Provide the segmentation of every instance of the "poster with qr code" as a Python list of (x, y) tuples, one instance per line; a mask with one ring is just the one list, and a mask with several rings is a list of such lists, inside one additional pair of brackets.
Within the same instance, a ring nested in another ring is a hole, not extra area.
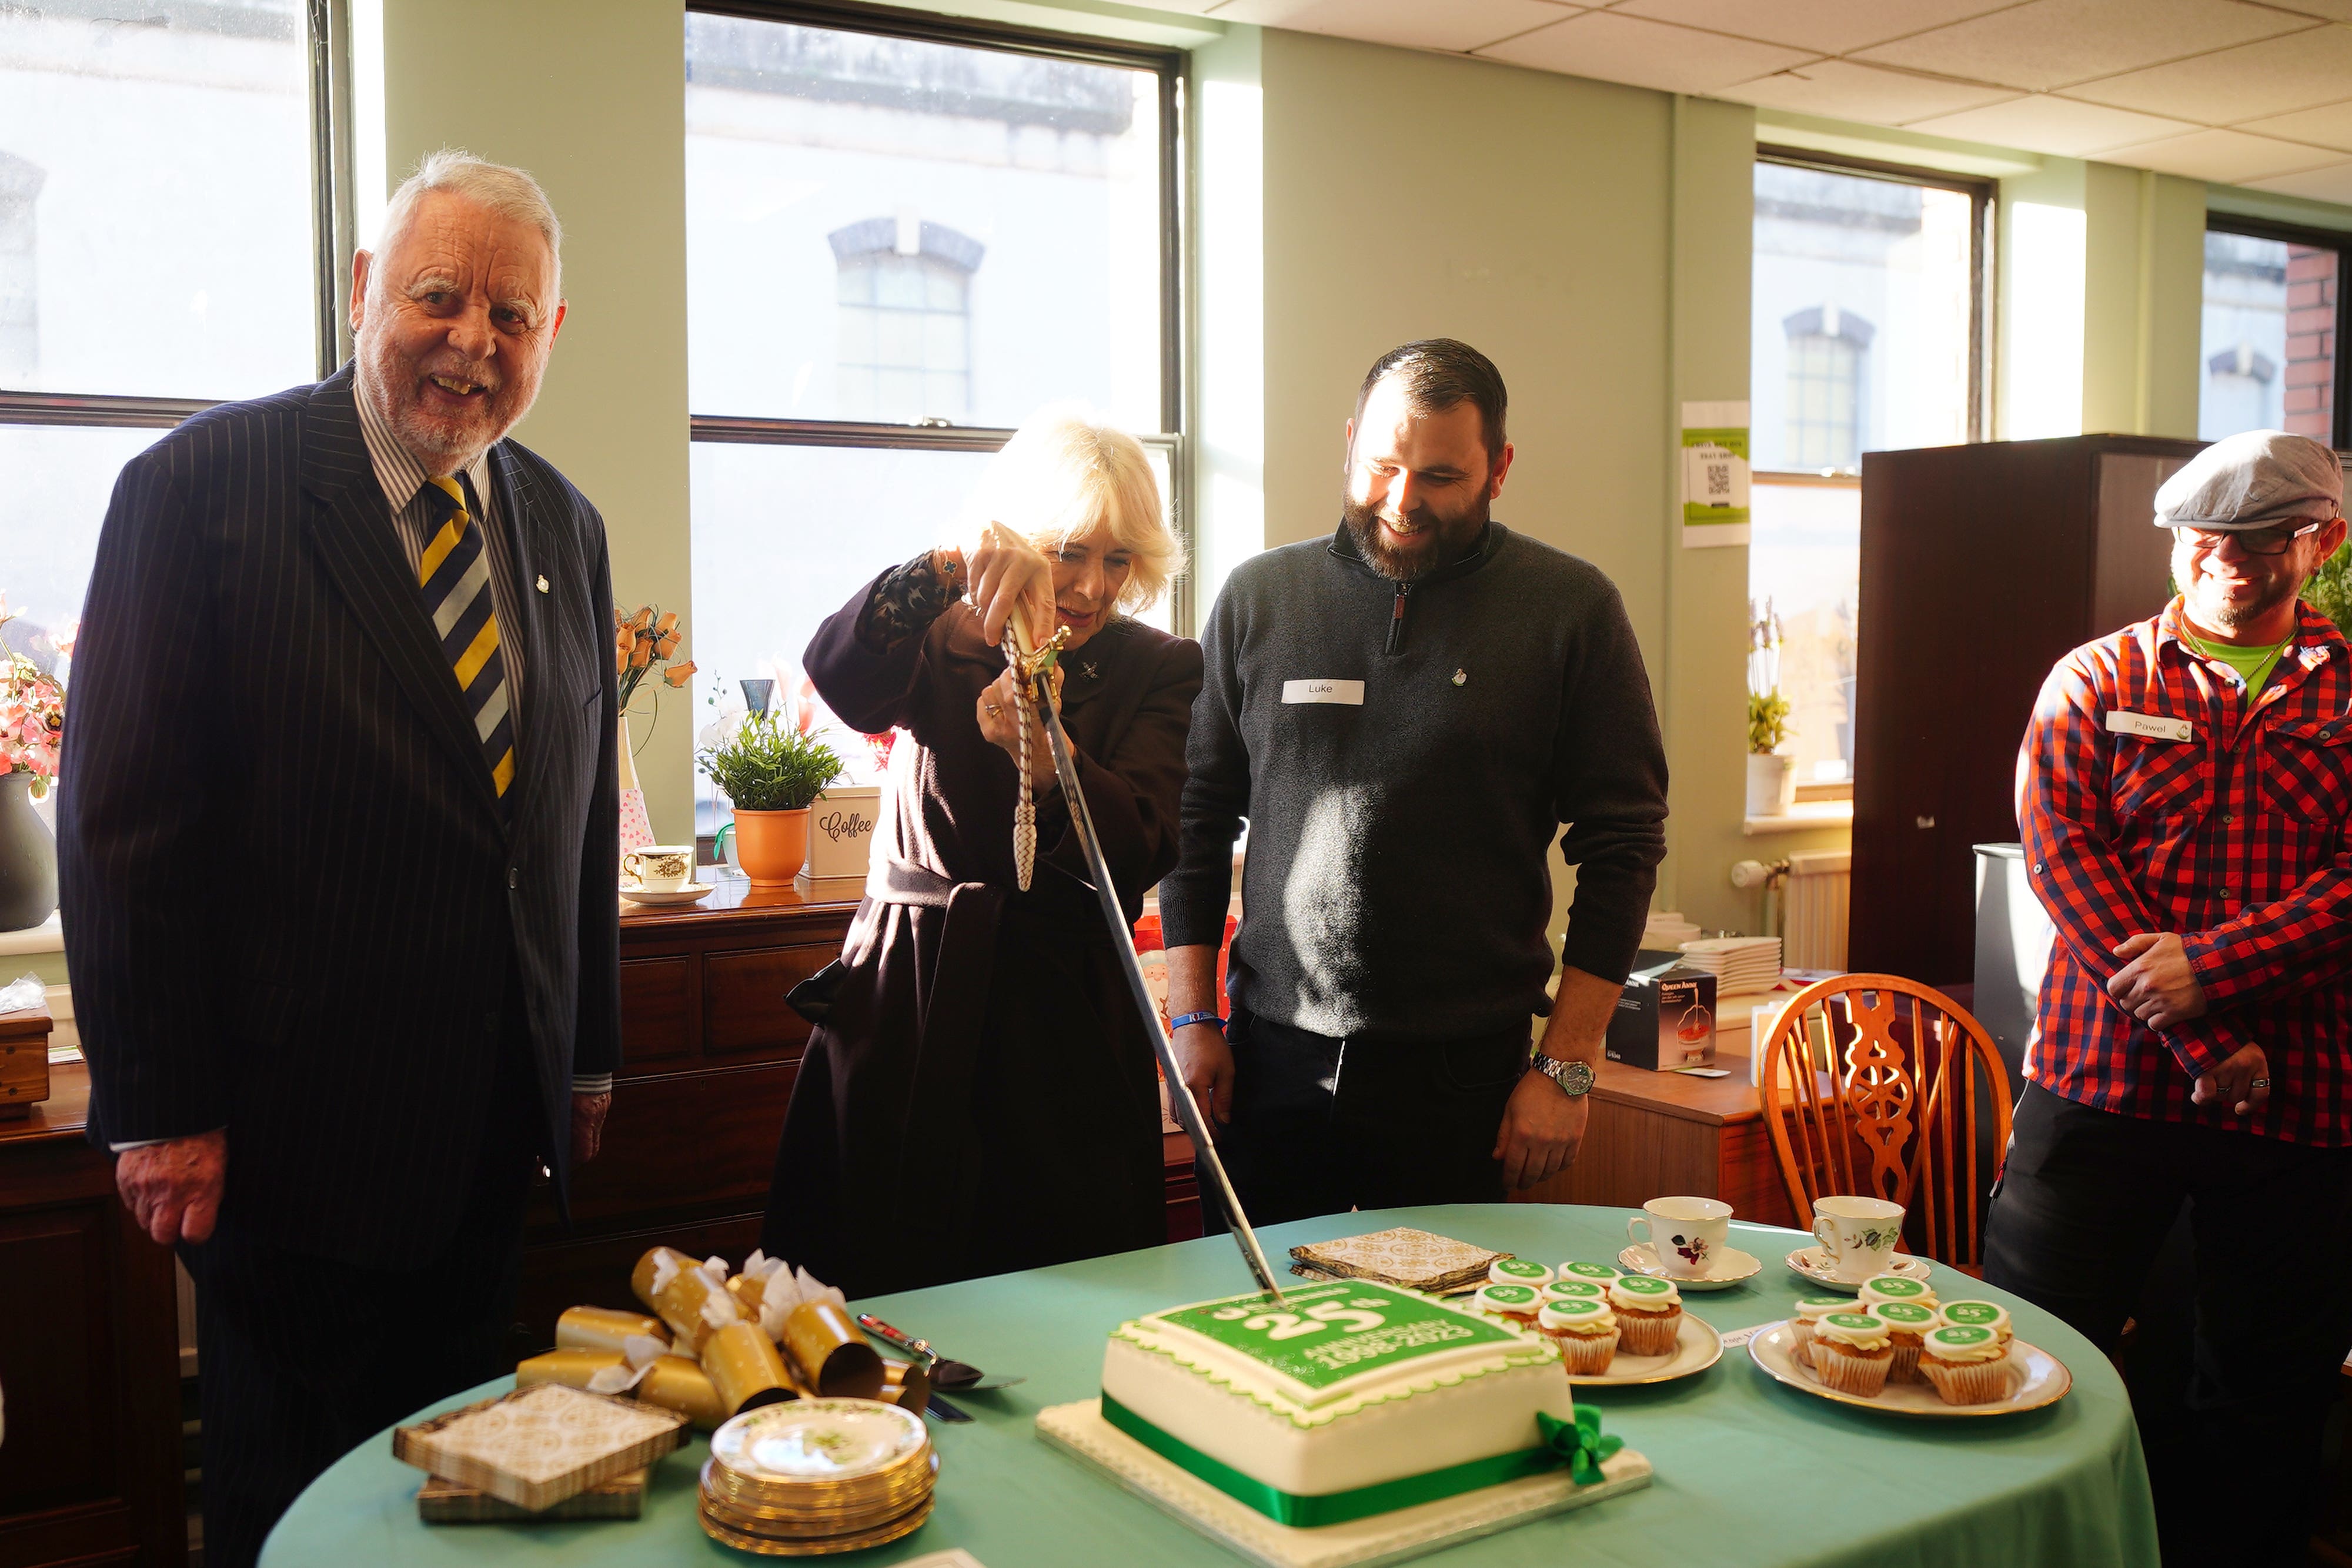
[(1745, 402), (1684, 402), (1682, 422), (1683, 493), (1682, 542), (1685, 548), (1744, 545), (1749, 540), (1748, 404)]

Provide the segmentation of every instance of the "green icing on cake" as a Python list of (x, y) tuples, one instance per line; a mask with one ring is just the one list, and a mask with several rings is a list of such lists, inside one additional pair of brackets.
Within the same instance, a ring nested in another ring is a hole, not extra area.
[(1980, 1346), (1993, 1340), (1992, 1332), (1986, 1328), (1971, 1325), (1951, 1325), (1935, 1330), (1926, 1337), (1935, 1344), (1955, 1348)]
[(1493, 1266), (1495, 1271), (1528, 1279), (1540, 1278), (1551, 1272), (1542, 1265), (1517, 1259), (1498, 1260)]
[(1906, 1298), (1916, 1297), (1926, 1293), (1927, 1286), (1916, 1281), (1895, 1276), (1880, 1276), (1870, 1280), (1864, 1288), (1874, 1295), (1890, 1298)]
[(1533, 1287), (1511, 1284), (1493, 1284), (1482, 1288), (1478, 1294), (1483, 1301), (1515, 1306), (1534, 1303), (1538, 1299), (1538, 1292)]
[(1606, 1294), (1601, 1285), (1583, 1280), (1565, 1280), (1555, 1281), (1545, 1287), (1545, 1294), (1551, 1299), (1601, 1299)]
[(1613, 1281), (1620, 1277), (1622, 1271), (1612, 1266), (1590, 1262), (1569, 1262), (1561, 1265), (1559, 1272), (1564, 1275), (1571, 1274), (1582, 1278), (1605, 1281)]
[(1615, 1281), (1616, 1286), (1631, 1294), (1663, 1296), (1674, 1291), (1675, 1287), (1669, 1281), (1644, 1275), (1624, 1275)]
[(1912, 1302), (1882, 1302), (1873, 1309), (1876, 1315), (1890, 1324), (1910, 1327), (1935, 1322), (1937, 1315), (1933, 1310)]
[(1942, 1313), (1948, 1322), (1958, 1326), (1988, 1325), (1997, 1322), (2004, 1312), (1993, 1303), (1968, 1301), (1946, 1304)]
[[(1517, 1348), (1525, 1342), (1507, 1329), (1470, 1314), (1359, 1281), (1347, 1281), (1318, 1289), (1286, 1291), (1282, 1309), (1268, 1308), (1263, 1296), (1253, 1294), (1160, 1314), (1161, 1322), (1199, 1334), (1318, 1393), (1364, 1373), (1403, 1365), (1423, 1355), (1484, 1344)], [(1537, 1299), (1529, 1287), (1487, 1287), (1519, 1291), (1529, 1303)]]

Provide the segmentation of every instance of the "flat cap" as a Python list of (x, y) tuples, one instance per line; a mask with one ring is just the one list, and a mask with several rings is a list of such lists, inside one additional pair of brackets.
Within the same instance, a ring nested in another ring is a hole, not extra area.
[(2273, 430), (2257, 430), (2231, 435), (2212, 443), (2164, 483), (2155, 497), (2155, 523), (2161, 527), (2189, 527), (2219, 532), (2264, 528), (2294, 517), (2333, 517), (2338, 514), (2343, 494), (2343, 473), (2336, 454), (2327, 445), (2307, 437)]

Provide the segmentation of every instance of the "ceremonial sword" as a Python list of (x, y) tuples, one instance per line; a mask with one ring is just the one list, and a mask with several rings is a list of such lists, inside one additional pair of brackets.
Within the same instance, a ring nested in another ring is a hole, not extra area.
[(1193, 1143), (1197, 1170), (1206, 1170), (1209, 1190), (1223, 1206), (1232, 1233), (1261, 1290), (1279, 1304), (1284, 1299), (1265, 1256), (1233, 1188), (1209, 1128), (1209, 1123), (1173, 1055), (1171, 1041), (1143, 977), (1129, 928), (1082, 789), (1069, 744), (1054, 696), (1051, 661), (1031, 670), (1034, 643), (1017, 609), (1005, 628), (1033, 686), (1034, 704), (1045, 728), (1058, 780), (1129, 988), (1157, 1056), (1177, 1121)]

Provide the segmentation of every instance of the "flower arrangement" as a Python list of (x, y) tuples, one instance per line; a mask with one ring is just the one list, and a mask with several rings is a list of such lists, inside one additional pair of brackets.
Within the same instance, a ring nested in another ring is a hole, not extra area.
[(840, 757), (814, 735), (772, 713), (745, 716), (729, 735), (698, 753), (698, 762), (738, 811), (801, 810), (845, 770)]
[[(58, 775), (66, 691), (60, 679), (43, 671), (30, 657), (0, 647), (0, 774), (25, 772), (32, 774), (31, 791), (36, 798), (45, 796)], [(70, 631), (53, 639), (60, 653), (69, 655), (74, 639)], [(0, 600), (0, 627), (15, 619)]]
[(658, 670), (665, 684), (672, 688), (682, 687), (698, 668), (692, 661), (670, 664), (684, 635), (677, 612), (660, 612), (656, 606), (644, 605), (628, 616), (615, 611), (615, 655), (620, 706), (625, 710), (644, 678)]
[(1772, 755), (1794, 734), (1789, 721), (1792, 706), (1778, 689), (1778, 673), (1782, 639), (1781, 622), (1768, 597), (1759, 606), (1751, 601), (1748, 672), (1748, 743), (1750, 755)]

